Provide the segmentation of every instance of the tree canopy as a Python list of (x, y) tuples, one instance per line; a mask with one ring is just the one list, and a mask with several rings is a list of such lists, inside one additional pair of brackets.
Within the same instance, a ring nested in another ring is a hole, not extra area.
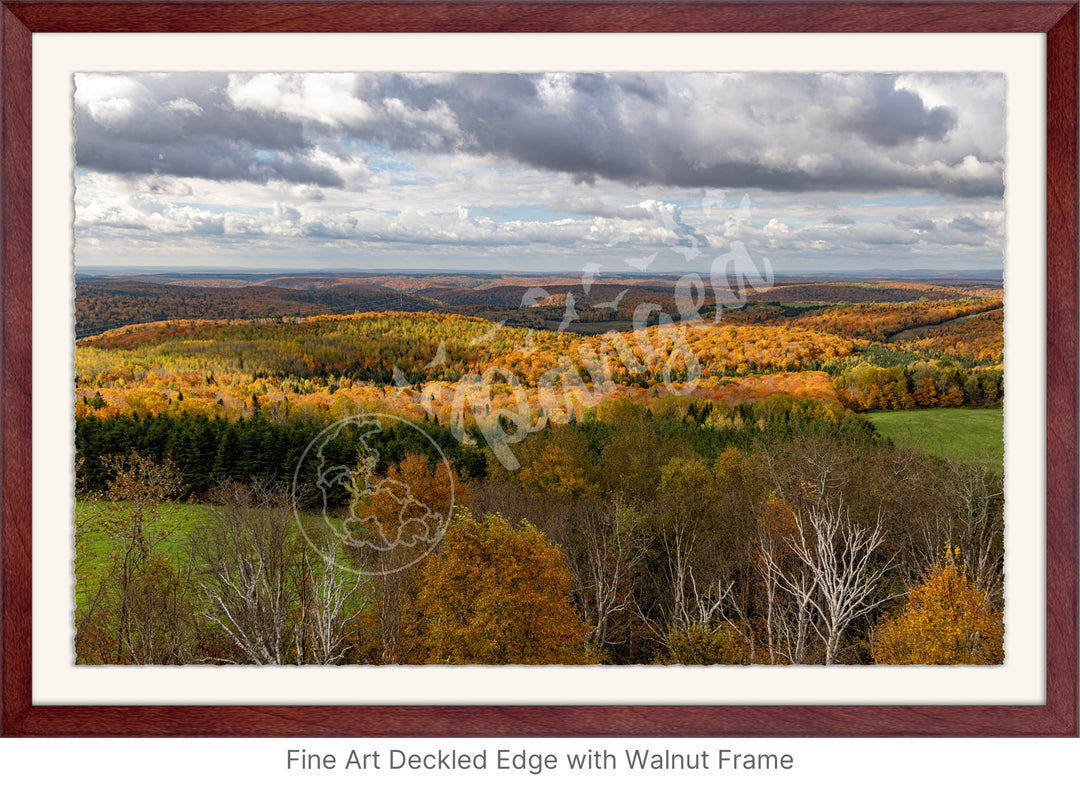
[(933, 665), (975, 664), (1001, 664), (1004, 659), (1003, 639), (1004, 629), (1002, 611), (992, 607), (988, 592), (969, 582), (958, 559), (959, 553), (955, 551), (945, 553), (940, 561), (928, 572), (925, 582), (910, 589), (905, 609), (894, 618), (885, 618), (878, 628), (873, 640), (874, 660), (879, 663)]
[(424, 570), (419, 600), (425, 623), (428, 662), (463, 664), (573, 664), (586, 662), (585, 639), (588, 629), (571, 605), (571, 581), (560, 552), (538, 529), (524, 520), (516, 529), (497, 513), (478, 521), (468, 510), (460, 510), (448, 528), (440, 555), (431, 557)]

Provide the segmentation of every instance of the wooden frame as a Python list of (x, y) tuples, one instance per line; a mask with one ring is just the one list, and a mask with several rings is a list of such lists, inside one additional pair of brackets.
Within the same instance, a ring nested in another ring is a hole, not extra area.
[[(2, 0), (2, 177), (0, 298), (2, 302), (2, 403), (0, 407), (2, 486), (0, 625), (0, 734), (15, 735), (493, 736), (497, 735), (722, 736), (1077, 736), (1077, 690), (1077, 2), (496, 2), (9, 2)], [(167, 32), (340, 32), (347, 31), (514, 32), (1045, 32), (1047, 67), (1047, 590), (1046, 702), (1045, 706), (340, 706), (34, 706), (31, 699), (31, 165), (31, 35), (36, 32)]]

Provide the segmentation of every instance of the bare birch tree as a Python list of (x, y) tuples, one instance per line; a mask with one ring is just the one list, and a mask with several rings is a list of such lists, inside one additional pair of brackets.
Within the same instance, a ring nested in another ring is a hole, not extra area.
[(259, 665), (285, 663), (294, 641), (291, 613), (298, 603), (295, 589), (289, 582), (295, 578), (290, 542), (290, 515), (281, 494), (258, 484), (251, 490), (233, 481), (218, 487), (213, 497), (217, 504), (213, 518), (192, 532), (192, 556), (200, 566), (205, 580), (201, 585), (202, 616), (225, 631), (245, 662)]
[(360, 603), (356, 601), (363, 579), (360, 574), (343, 568), (338, 562), (342, 542), (329, 531), (318, 543), (313, 545), (314, 555), (306, 550), (301, 550), (301, 579), (298, 585), (301, 603), (298, 620), (294, 630), (295, 655), (299, 663), (326, 665), (336, 664), (344, 659), (348, 648), (348, 637), (362, 610), (371, 598), (365, 594)]
[(281, 491), (255, 483), (250, 489), (230, 481), (215, 490), (216, 507), (213, 520), (193, 531), (192, 557), (200, 564), (203, 580), (200, 593), (203, 616), (222, 630), (231, 640), (243, 661), (258, 665), (291, 663), (329, 665), (346, 659), (349, 634), (368, 599), (360, 595), (362, 577), (338, 565), (341, 540), (330, 532), (309, 542), (293, 529), (293, 516)]
[(811, 602), (815, 589), (810, 570), (802, 564), (791, 564), (791, 548), (773, 534), (761, 531), (755, 565), (762, 579), (765, 595), (765, 642), (770, 664), (802, 664), (807, 662), (807, 652), (813, 614)]
[(877, 595), (878, 584), (892, 562), (875, 567), (871, 566), (876, 552), (886, 537), (879, 518), (872, 528), (853, 523), (840, 507), (834, 508), (827, 505), (816, 505), (810, 508), (808, 520), (795, 513), (795, 534), (787, 539), (790, 549), (803, 568), (795, 573), (776, 566), (774, 570), (777, 586), (793, 596), (797, 602), (807, 602), (814, 615), (812, 625), (825, 644), (825, 665), (832, 665), (836, 660), (842, 636), (849, 625), (857, 618), (868, 613), (891, 597)]
[(1000, 606), (1003, 600), (1003, 511), (1000, 506), (1001, 492), (1001, 478), (983, 466), (943, 461), (945, 469), (941, 477), (944, 504), (941, 511), (923, 516), (912, 533), (912, 539), (904, 548), (903, 571), (911, 586), (924, 581), (925, 570), (934, 568), (944, 552), (959, 549), (965, 575), (975, 586), (988, 592), (992, 600)]
[(663, 466), (657, 494), (657, 507), (658, 535), (665, 562), (665, 583), (670, 593), (670, 611), (665, 616), (664, 634), (674, 628), (685, 628), (696, 621), (694, 614), (698, 605), (693, 601), (695, 549), (701, 535), (712, 522), (708, 509), (708, 494), (715, 483), (712, 471), (698, 458), (674, 458)]
[(582, 538), (583, 552), (579, 561), (570, 563), (575, 578), (577, 599), (585, 621), (593, 626), (587, 640), (590, 649), (599, 654), (616, 641), (613, 632), (613, 622), (619, 614), (628, 610), (634, 602), (632, 578), (645, 554), (646, 547), (643, 538), (644, 517), (625, 503), (621, 495), (616, 495), (608, 507), (590, 514), (586, 533)]

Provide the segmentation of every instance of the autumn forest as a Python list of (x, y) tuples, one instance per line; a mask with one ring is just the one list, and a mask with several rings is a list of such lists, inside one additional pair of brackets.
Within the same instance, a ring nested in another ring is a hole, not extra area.
[[(587, 285), (579, 276), (464, 274), (80, 278), (76, 298), (76, 653), (79, 664), (583, 664), (982, 664), (1003, 662), (1003, 527), (1000, 420), (1003, 397), (1003, 289), (991, 280), (819, 280), (791, 277), (738, 301), (687, 276), (609, 277)], [(940, 414), (965, 424), (988, 415), (997, 431), (960, 430), (962, 452), (940, 449), (920, 418)], [(876, 416), (905, 415), (899, 435)]]

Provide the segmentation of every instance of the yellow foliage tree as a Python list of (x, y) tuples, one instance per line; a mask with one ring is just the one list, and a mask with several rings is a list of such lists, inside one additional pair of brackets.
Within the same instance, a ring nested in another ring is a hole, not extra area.
[(457, 512), (445, 535), (441, 555), (430, 557), (424, 568), (418, 601), (423, 618), (428, 663), (462, 664), (577, 664), (589, 661), (584, 643), (588, 628), (570, 604), (571, 579), (560, 552), (537, 528), (524, 521), (515, 530), (498, 514), (488, 514), (481, 523), (466, 509)]
[(598, 494), (599, 486), (589, 479), (590, 467), (585, 447), (579, 436), (571, 433), (555, 432), (536, 460), (522, 472), (521, 479), (524, 483), (538, 489), (562, 493), (574, 497), (592, 496)]
[(876, 630), (872, 643), (874, 661), (883, 664), (952, 665), (968, 664), (985, 665), (1002, 663), (1004, 659), (1003, 637), (1003, 611), (991, 607), (989, 593), (968, 581), (958, 560), (958, 551), (945, 553), (942, 559), (930, 569), (925, 582), (909, 590), (906, 608), (894, 618), (886, 617)]
[(684, 665), (740, 664), (745, 663), (748, 652), (747, 642), (729, 627), (723, 626), (713, 629), (701, 624), (694, 624), (673, 630), (668, 637), (668, 642), (674, 663)]

